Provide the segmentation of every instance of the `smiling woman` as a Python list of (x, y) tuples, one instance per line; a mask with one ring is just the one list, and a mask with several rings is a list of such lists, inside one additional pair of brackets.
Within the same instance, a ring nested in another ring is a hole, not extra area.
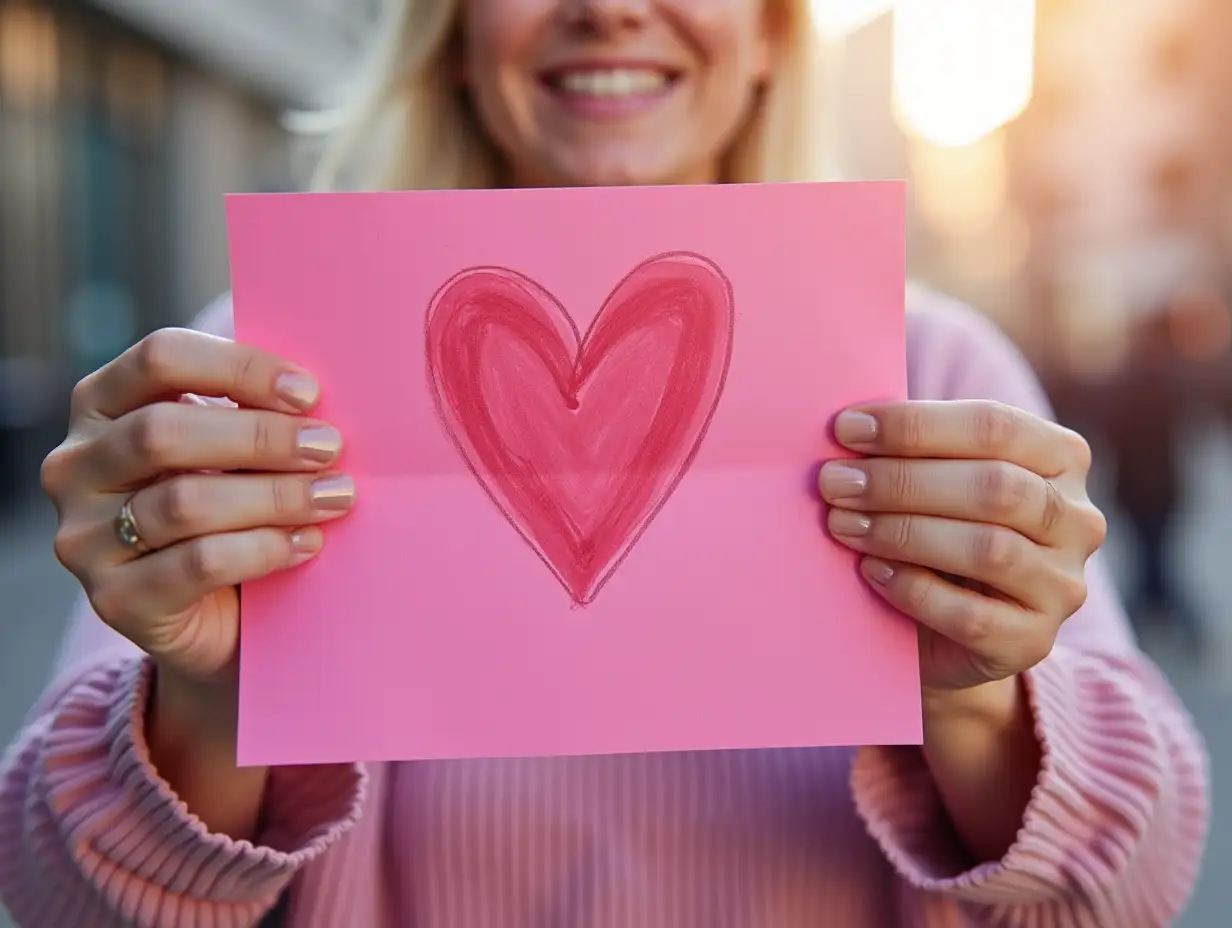
[[(817, 38), (807, 0), (678, 0), (668, 3), (592, 4), (549, 0), (427, 0), (399, 5), (402, 14), (374, 58), (374, 77), (349, 123), (321, 164), (317, 186), (334, 187), (345, 167), (362, 160), (361, 186), (397, 189), (819, 180), (822, 135)], [(371, 145), (386, 126), (395, 129), (374, 159)]]
[[(239, 584), (305, 564), (323, 548), (321, 524), (349, 517), (357, 485), (334, 471), (344, 436), (312, 415), (321, 389), (310, 370), (233, 340), (229, 301), (221, 300), (194, 331), (162, 330), (86, 377), (75, 392), (70, 436), (44, 461), (43, 482), (61, 517), (55, 550), (86, 591), (58, 673), (0, 766), (0, 894), (23, 925), (255, 926), (281, 903), (293, 928), (413, 924), (425, 928), (806, 928), (813, 925), (1048, 928), (1168, 926), (1185, 906), (1202, 855), (1209, 804), (1204, 746), (1167, 683), (1136, 645), (1098, 557), (1105, 521), (1086, 494), (1091, 451), (1080, 436), (1056, 425), (1031, 373), (1006, 338), (970, 311), (929, 296), (912, 298), (907, 326), (909, 400), (840, 411), (834, 437), (853, 453), (820, 469), (831, 541), (857, 553), (867, 587), (919, 625), (923, 747), (816, 748), (237, 769), (235, 763)], [(806, 0), (407, 0), (371, 94), (322, 171), (327, 180), (354, 159), (367, 187), (711, 183), (810, 179), (818, 171), (813, 36)], [(525, 489), (505, 500), (531, 522), (578, 600), (592, 594), (602, 573), (561, 515)], [(712, 311), (696, 317), (700, 390), (675, 423), (694, 423), (720, 380), (727, 301), (716, 275), (703, 273)], [(452, 311), (447, 289), (434, 317), (433, 361), (465, 362), (478, 323)], [(458, 386), (438, 379), (438, 400), (458, 419)], [(630, 530), (601, 520), (611, 558)], [(375, 718), (421, 717), (401, 704), (371, 706)], [(875, 702), (885, 681), (868, 678), (857, 698)], [(454, 283), (508, 287), (487, 272)], [(654, 345), (630, 367), (669, 361)], [(492, 432), (489, 416), (469, 426), (468, 439)], [(166, 402), (186, 393), (236, 402)], [(520, 425), (526, 445), (544, 436)], [(664, 474), (681, 459), (665, 452)]]
[[(512, 183), (521, 186), (674, 183), (707, 183), (721, 179), (718, 155), (741, 127), (770, 71), (772, 7), (735, 0), (667, 5), (663, 15), (651, 17), (617, 47), (578, 43), (578, 27), (600, 33), (627, 26), (637, 9), (613, 8), (605, 13), (611, 22), (587, 25), (584, 4), (573, 4), (563, 14), (558, 3), (486, 1), (470, 5), (464, 41), (462, 82), (486, 131), (510, 167)], [(646, 137), (657, 137), (657, 145), (645, 145)]]

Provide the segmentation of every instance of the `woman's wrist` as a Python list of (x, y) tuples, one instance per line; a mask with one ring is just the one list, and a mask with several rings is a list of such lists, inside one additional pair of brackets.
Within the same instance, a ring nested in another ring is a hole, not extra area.
[(147, 733), (169, 741), (188, 739), (198, 744), (233, 750), (237, 733), (238, 701), (238, 688), (234, 680), (203, 681), (191, 679), (155, 661), (151, 681), (150, 695), (147, 708)]
[(1039, 775), (1041, 751), (1027, 694), (1021, 677), (1016, 676), (965, 690), (924, 693), (924, 757), (955, 828), (977, 862), (997, 860), (1009, 849), (1016, 837)]
[(926, 735), (929, 724), (944, 724), (959, 720), (996, 724), (1015, 718), (1025, 708), (1026, 696), (1021, 678), (1016, 675), (966, 689), (950, 690), (924, 688), (922, 703)]
[(146, 717), (146, 740), (152, 767), (193, 814), (210, 830), (237, 839), (253, 840), (257, 831), (268, 772), (267, 768), (241, 768), (236, 766), (237, 688), (233, 681), (196, 681), (155, 665)]

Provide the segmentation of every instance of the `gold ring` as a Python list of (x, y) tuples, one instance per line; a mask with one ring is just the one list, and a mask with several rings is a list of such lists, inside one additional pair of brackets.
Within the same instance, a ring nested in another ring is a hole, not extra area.
[(132, 509), (132, 495), (124, 503), (116, 517), (115, 524), (115, 533), (120, 542), (128, 549), (139, 555), (147, 554), (151, 550), (142, 537), (138, 528)]

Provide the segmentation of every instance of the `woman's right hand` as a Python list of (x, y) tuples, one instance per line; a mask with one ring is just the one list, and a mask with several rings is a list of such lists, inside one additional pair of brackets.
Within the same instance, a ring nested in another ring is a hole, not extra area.
[[(305, 370), (253, 347), (194, 331), (168, 328), (154, 333), (78, 384), (73, 394), (68, 438), (45, 459), (42, 484), (59, 511), (56, 556), (80, 581), (99, 617), (151, 656), (160, 670), (193, 685), (231, 679), (239, 632), (237, 585), (306, 562), (322, 549), (320, 524), (346, 514), (354, 500), (354, 482), (331, 470), (341, 450), (341, 438), (334, 428), (304, 415), (315, 406), (320, 388)], [(135, 546), (122, 540), (118, 520), (126, 502), (141, 541)], [(190, 401), (202, 397), (229, 397), (236, 405)]]

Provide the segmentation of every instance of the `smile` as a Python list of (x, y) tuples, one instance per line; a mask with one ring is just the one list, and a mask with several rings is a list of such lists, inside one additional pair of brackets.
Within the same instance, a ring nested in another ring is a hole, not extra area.
[(571, 71), (560, 74), (556, 82), (557, 91), (568, 94), (610, 97), (653, 93), (663, 89), (670, 81), (669, 75), (659, 70), (645, 69), (623, 69), (584, 71)]
[(682, 78), (680, 72), (657, 66), (583, 66), (562, 68), (542, 73), (540, 83), (554, 100), (576, 116), (584, 118), (614, 118), (636, 114), (658, 103), (678, 85)]

